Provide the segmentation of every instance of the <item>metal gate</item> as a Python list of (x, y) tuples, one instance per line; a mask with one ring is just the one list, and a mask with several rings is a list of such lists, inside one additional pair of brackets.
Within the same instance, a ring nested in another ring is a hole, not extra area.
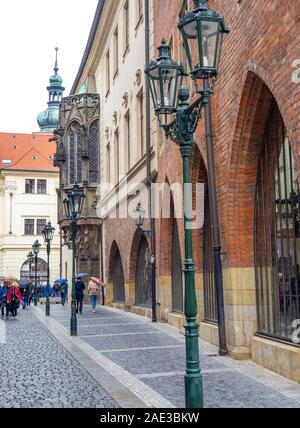
[(172, 311), (176, 313), (183, 313), (183, 291), (182, 270), (182, 262), (180, 250), (180, 246), (178, 230), (177, 223), (176, 219), (173, 219), (172, 244), (172, 256), (171, 260), (172, 274)]
[(266, 126), (259, 163), (256, 192), (255, 213), (255, 257), (257, 301), (258, 333), (276, 338), (291, 341), (293, 329), (292, 327), (293, 321), (300, 318), (299, 303), (299, 282), (300, 239), (299, 222), (299, 189), (294, 160), (281, 115), (277, 106), (274, 101)]
[(138, 253), (137, 257), (136, 274), (136, 291), (135, 295), (136, 299), (136, 304), (142, 306), (151, 306), (151, 256), (148, 244), (147, 239), (143, 236), (140, 241)]
[(113, 268), (113, 290), (114, 302), (119, 303), (125, 303), (125, 293), (124, 274), (121, 256), (119, 250), (117, 250), (117, 252), (115, 256), (115, 260)]
[(216, 323), (218, 322), (217, 306), (216, 297), (214, 274), (214, 261), (212, 243), (212, 239), (211, 220), (210, 213), (209, 196), (207, 192), (205, 200), (205, 219), (203, 229), (203, 262), (204, 284), (204, 315), (205, 321)]

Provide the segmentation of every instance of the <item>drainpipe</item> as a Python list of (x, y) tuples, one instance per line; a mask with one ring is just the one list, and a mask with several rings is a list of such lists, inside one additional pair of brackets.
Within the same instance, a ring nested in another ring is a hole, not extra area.
[[(156, 293), (156, 226), (153, 209), (152, 196), (152, 185), (153, 181), (151, 171), (151, 115), (150, 90), (147, 78), (146, 80), (146, 140), (147, 162), (147, 183), (149, 195), (148, 198), (150, 218), (151, 240), (151, 288), (152, 294), (152, 322), (157, 322)], [(150, 10), (149, 0), (145, 0), (145, 63), (147, 66), (150, 62), (150, 17), (149, 8)]]
[[(101, 279), (104, 285), (104, 244), (103, 239), (104, 235), (103, 230), (103, 225), (104, 221), (103, 219), (100, 228), (100, 248), (101, 252), (100, 257), (101, 277)], [(101, 286), (101, 291), (102, 291), (101, 295), (102, 299), (102, 305), (105, 306), (105, 293), (104, 286)]]
[(9, 235), (12, 235), (12, 204), (13, 196), (14, 196), (12, 192), (9, 194), (10, 198), (10, 226)]

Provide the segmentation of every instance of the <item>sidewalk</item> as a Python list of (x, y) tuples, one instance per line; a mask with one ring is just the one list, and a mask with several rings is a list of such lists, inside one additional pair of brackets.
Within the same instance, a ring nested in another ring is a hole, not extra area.
[[(78, 316), (78, 338), (69, 338), (69, 326), (70, 308), (57, 305), (51, 305), (51, 319), (45, 317), (43, 307), (33, 311), (39, 320), (45, 325), (63, 346), (67, 348), (105, 389), (121, 407), (184, 407), (184, 382), (185, 354), (184, 337), (175, 329), (166, 324), (153, 324), (148, 319), (129, 313), (105, 307), (97, 307), (97, 314), (92, 314), (90, 307), (84, 307), (84, 314)], [(239, 362), (227, 357), (218, 356), (217, 348), (201, 341), (201, 366), (203, 375), (205, 407), (214, 408), (300, 408), (300, 386), (249, 361)]]
[(103, 408), (118, 407), (117, 403), (110, 396), (76, 360), (72, 355), (65, 350), (41, 324), (34, 315), (36, 310), (33, 306), (25, 311), (20, 310), (18, 320), (1, 321), (1, 328), (4, 327), (6, 331), (6, 343), (0, 343), (1, 374), (0, 379), (0, 408)]

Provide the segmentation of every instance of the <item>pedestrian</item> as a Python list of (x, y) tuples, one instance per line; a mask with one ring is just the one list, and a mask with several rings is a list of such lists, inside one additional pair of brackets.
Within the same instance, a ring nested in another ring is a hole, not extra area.
[(29, 302), (29, 288), (27, 284), (27, 283), (21, 288), (22, 302), (22, 306), (23, 310), (28, 306)]
[(57, 283), (54, 283), (53, 288), (53, 297), (55, 298), (59, 297), (60, 287), (61, 286)]
[(65, 282), (63, 282), (60, 287), (60, 291), (61, 303), (63, 306), (65, 305), (67, 293), (68, 291), (68, 284)]
[(0, 292), (0, 302), (1, 314), (2, 320), (4, 317), (4, 312), (7, 306), (6, 302), (7, 296), (9, 289), (7, 283), (3, 282), (1, 285)]
[(12, 284), (11, 288), (9, 290), (7, 297), (7, 302), (10, 306), (10, 311), (13, 319), (16, 320), (17, 318), (17, 310), (22, 300), (22, 296), (19, 289), (18, 283), (14, 281)]
[(80, 314), (82, 314), (83, 300), (84, 295), (85, 285), (81, 280), (81, 277), (78, 277), (75, 283), (76, 304), (76, 313), (80, 312)]
[(32, 301), (34, 298), (34, 291), (35, 289), (31, 279), (28, 281), (29, 295), (29, 299), (28, 303), (30, 307)]
[(96, 313), (97, 297), (99, 293), (99, 288), (98, 284), (91, 279), (89, 283), (88, 288), (89, 293), (90, 301), (93, 311), (93, 313)]

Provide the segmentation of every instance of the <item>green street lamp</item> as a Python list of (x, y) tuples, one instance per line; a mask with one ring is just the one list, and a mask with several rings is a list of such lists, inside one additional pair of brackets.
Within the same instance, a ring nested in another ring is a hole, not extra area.
[(185, 49), (187, 56), (191, 74), (194, 79), (202, 79), (208, 76), (217, 78), (222, 46), (223, 34), (229, 32), (225, 25), (223, 16), (218, 14), (213, 10), (208, 8), (206, 0), (194, 0), (194, 10), (185, 14), (179, 22), (178, 27), (182, 35)]
[(31, 273), (32, 265), (34, 261), (34, 255), (32, 251), (30, 251), (27, 256), (27, 258), (29, 266), (29, 279), (31, 279)]
[(51, 242), (52, 242), (55, 230), (50, 221), (48, 223), (42, 231), (42, 233), (47, 250), (47, 280), (46, 301), (46, 316), (50, 316), (50, 298), (49, 294), (50, 284), (50, 260)]
[(77, 224), (77, 220), (81, 215), (84, 202), (85, 196), (84, 192), (80, 190), (79, 186), (76, 183), (63, 202), (64, 204), (65, 214), (70, 223), (71, 230), (72, 252), (72, 294), (71, 309), (70, 332), (70, 336), (77, 336), (77, 328), (76, 305), (75, 279), (76, 271), (76, 246)]
[[(191, 186), (185, 185), (191, 183), (190, 170), (190, 161), (192, 149), (194, 142), (194, 136), (201, 114), (202, 108), (206, 109), (210, 99), (210, 89), (205, 87), (199, 93), (200, 97), (190, 105), (188, 101), (190, 96), (187, 88), (181, 86), (184, 73), (183, 68), (171, 59), (171, 51), (164, 39), (159, 50), (159, 58), (149, 64), (145, 71), (147, 75), (155, 110), (161, 125), (164, 129), (166, 136), (179, 146), (183, 162), (184, 200), (184, 218), (185, 252), (184, 270), (185, 278), (185, 298), (184, 311), (186, 319), (185, 329), (186, 345), (186, 360), (185, 395), (187, 408), (203, 408), (203, 388), (199, 352), (199, 326), (197, 322), (198, 313), (195, 286), (195, 270), (193, 256), (192, 231), (190, 226), (192, 219), (192, 201)], [(217, 75), (221, 47), (220, 36), (224, 29), (220, 16), (208, 9), (205, 0), (194, 0), (195, 10), (186, 14), (179, 23), (179, 28), (183, 34), (191, 68), (191, 75), (193, 79), (208, 79)], [(213, 44), (210, 39), (212, 31), (210, 26), (208, 30), (205, 25), (206, 20), (213, 26), (217, 42)], [(210, 159), (209, 182), (215, 176), (213, 158)], [(214, 186), (210, 186), (210, 191), (215, 190)], [(197, 60), (193, 59), (194, 55), (198, 55)], [(161, 117), (165, 117), (165, 121), (161, 121)], [(188, 45), (186, 41), (193, 41)], [(186, 29), (184, 34), (182, 28)], [(215, 58), (213, 63), (211, 57)], [(185, 26), (186, 22), (189, 26)]]
[(34, 300), (34, 306), (37, 306), (37, 290), (38, 286), (37, 282), (38, 282), (37, 274), (38, 260), (38, 256), (40, 249), (41, 245), (37, 239), (34, 244), (32, 246), (34, 258), (35, 268), (35, 281)]
[[(214, 274), (218, 316), (219, 354), (224, 355), (228, 354), (226, 340), (224, 300), (223, 295), (223, 276), (222, 271), (221, 244), (219, 220), (214, 155), (214, 144), (211, 108), (211, 95), (212, 91), (210, 82), (218, 76), (218, 70), (221, 54), (223, 34), (230, 32), (225, 25), (223, 16), (208, 8), (206, 0), (194, 0), (195, 10), (182, 17), (178, 25), (183, 37), (186, 53), (189, 59), (190, 71), (191, 76), (196, 81), (197, 92), (202, 94), (205, 123), (209, 199), (212, 230), (212, 244), (214, 256)], [(198, 80), (202, 81), (202, 88), (198, 91)], [(195, 40), (198, 48), (195, 51)]]

